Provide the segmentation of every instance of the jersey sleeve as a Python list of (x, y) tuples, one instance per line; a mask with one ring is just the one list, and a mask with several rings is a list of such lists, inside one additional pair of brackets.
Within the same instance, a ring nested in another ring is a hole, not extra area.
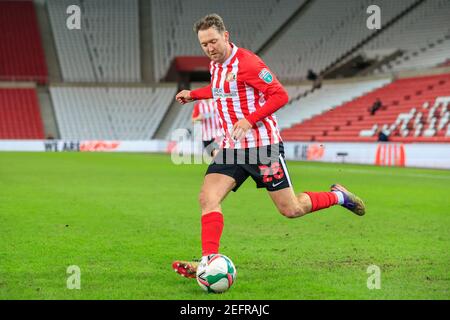
[(195, 90), (192, 90), (190, 94), (192, 99), (196, 100), (207, 99), (213, 98), (212, 92), (212, 88), (211, 84), (210, 84), (206, 86)]
[(282, 107), (287, 103), (289, 98), (287, 92), (276, 77), (260, 58), (255, 55), (246, 57), (243, 64), (244, 68), (243, 73), (243, 79), (245, 83), (263, 93), (266, 101), (264, 105), (248, 116), (246, 118), (254, 127), (257, 122), (272, 114)]

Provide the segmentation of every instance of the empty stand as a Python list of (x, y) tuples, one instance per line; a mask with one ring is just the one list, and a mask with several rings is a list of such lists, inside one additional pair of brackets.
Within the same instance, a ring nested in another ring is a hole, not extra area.
[(60, 133), (63, 139), (68, 139), (147, 140), (152, 138), (175, 94), (176, 87), (158, 88), (98, 88), (64, 87), (51, 87), (50, 89)]
[(42, 47), (40, 35), (34, 6), (32, 1), (0, 1), (0, 80), (27, 81), (31, 80), (43, 83), (47, 82), (47, 71), (44, 52)]
[(193, 31), (194, 22), (207, 14), (216, 12), (221, 15), (230, 34), (230, 40), (237, 45), (254, 51), (258, 50), (291, 15), (303, 4), (305, 0), (296, 1), (286, 0), (229, 0), (220, 2), (220, 11), (216, 1), (193, 0), (187, 1), (176, 0), (172, 1), (160, 0), (152, 0), (153, 38), (155, 53), (154, 57), (155, 73), (155, 80), (159, 81), (165, 76), (173, 58), (178, 55), (203, 55), (198, 39)]
[[(416, 142), (446, 142), (450, 141), (448, 126), (450, 115), (450, 74), (401, 79), (349, 102), (343, 104), (327, 112), (282, 131), (282, 135), (286, 140), (323, 141), (377, 141), (377, 134), (382, 130), (389, 135), (390, 141)], [(371, 116), (369, 109), (377, 98), (381, 99), (383, 107)]]
[(177, 114), (174, 120), (170, 125), (165, 138), (167, 140), (172, 140), (174, 137), (174, 133), (176, 136), (175, 130), (180, 129), (193, 129), (193, 126), (191, 120), (192, 113), (194, 104), (190, 103), (191, 104), (183, 105), (179, 105), (173, 106), (178, 109)]
[(0, 139), (44, 139), (44, 132), (43, 125), (39, 109), (37, 94), (35, 89), (9, 89), (0, 88)]
[[(77, 82), (81, 81), (92, 82), (137, 82), (141, 81), (140, 60), (138, 0), (48, 0), (47, 5), (57, 50), (58, 57), (60, 64), (64, 81)], [(81, 10), (81, 29), (70, 30), (66, 25), (66, 21), (69, 15), (65, 12), (70, 5), (78, 5)]]
[[(374, 3), (370, 0), (355, 1), (351, 0), (315, 0), (289, 29), (289, 30), (273, 43), (268, 51), (264, 53), (262, 57), (273, 70), (282, 79), (293, 81), (306, 78), (307, 69), (312, 69), (318, 73), (334, 62), (345, 53), (375, 32), (377, 31), (366, 28), (366, 22), (368, 15), (366, 11), (369, 5)], [(382, 8), (382, 23), (384, 24), (390, 21), (410, 6), (417, 0), (401, 0), (397, 1), (381, 0), (375, 3)]]
[(382, 86), (390, 82), (390, 79), (381, 79), (379, 80), (372, 80), (360, 81), (355, 83), (331, 84), (325, 83), (322, 88), (309, 94), (304, 98), (296, 99), (292, 100), (289, 104), (277, 111), (276, 115), (281, 129), (287, 128), (306, 119), (313, 117), (340, 105), (345, 101), (349, 101), (359, 96)]
[(301, 85), (288, 85), (284, 86), (287, 92), (289, 97), (289, 101), (297, 99), (307, 94), (313, 90), (311, 85), (299, 84)]
[(450, 1), (446, 0), (427, 0), (422, 3), (416, 8), (410, 12), (397, 22), (385, 30), (376, 37), (361, 48), (356, 54), (366, 51), (385, 49), (400, 49), (404, 53), (394, 60), (376, 70), (376, 72), (386, 72), (433, 67), (445, 62), (450, 56), (450, 26), (447, 19), (450, 15)]

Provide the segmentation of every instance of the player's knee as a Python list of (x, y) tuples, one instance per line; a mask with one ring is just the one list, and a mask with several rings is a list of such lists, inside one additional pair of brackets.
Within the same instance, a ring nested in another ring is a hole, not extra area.
[(305, 193), (300, 193), (297, 197), (298, 201), (300, 205), (300, 206), (304, 207), (308, 207), (311, 203), (310, 197)]
[(208, 201), (208, 198), (205, 192), (201, 191), (203, 192), (200, 192), (198, 199), (199, 203), (201, 208), (203, 208), (207, 205)]
[(280, 207), (279, 210), (280, 213), (287, 218), (291, 218), (290, 219), (299, 217), (305, 214), (305, 213), (301, 206), (286, 206), (284, 207)]
[(219, 205), (219, 201), (213, 196), (210, 194), (206, 192), (202, 191), (203, 192), (200, 192), (198, 200), (199, 200), (200, 208), (201, 206), (202, 210), (206, 210), (210, 208), (212, 209), (218, 206)]

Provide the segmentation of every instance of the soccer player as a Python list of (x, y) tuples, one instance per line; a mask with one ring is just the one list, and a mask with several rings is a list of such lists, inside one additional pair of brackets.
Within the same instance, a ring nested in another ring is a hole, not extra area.
[(194, 104), (194, 108), (192, 114), (192, 122), (200, 121), (202, 128), (202, 136), (203, 146), (206, 151), (213, 157), (217, 154), (219, 147), (217, 141), (219, 141), (221, 136), (222, 136), (219, 116), (213, 99), (208, 99), (204, 100), (199, 100)]
[(224, 133), (221, 149), (207, 169), (199, 197), (201, 209), (201, 227), (202, 257), (200, 261), (174, 261), (172, 266), (176, 272), (186, 277), (195, 278), (198, 263), (207, 263), (209, 255), (219, 253), (219, 244), (224, 224), (221, 203), (230, 191), (236, 191), (248, 177), (252, 177), (258, 188), (266, 188), (278, 211), (287, 218), (296, 218), (335, 205), (340, 205), (357, 215), (361, 216), (365, 214), (365, 207), (362, 200), (342, 186), (337, 184), (332, 185), (330, 192), (305, 192), (295, 195), (284, 158), (283, 146), (274, 113), (288, 102), (287, 92), (263, 61), (256, 55), (248, 50), (238, 47), (229, 40), (229, 34), (224, 25), (222, 18), (216, 14), (209, 14), (195, 23), (194, 29), (204, 53), (211, 59), (210, 68), (211, 82), (208, 86), (191, 91), (183, 90), (176, 95), (176, 100), (182, 104), (196, 100), (213, 98), (216, 102)]

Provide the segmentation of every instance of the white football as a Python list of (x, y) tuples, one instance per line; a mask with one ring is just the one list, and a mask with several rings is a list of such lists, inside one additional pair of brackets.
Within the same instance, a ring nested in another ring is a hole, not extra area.
[(213, 254), (208, 257), (208, 261), (204, 263), (200, 263), (197, 269), (197, 281), (201, 288), (207, 292), (218, 293), (222, 293), (229, 289), (236, 280), (236, 269), (231, 259), (224, 255), (220, 254)]

